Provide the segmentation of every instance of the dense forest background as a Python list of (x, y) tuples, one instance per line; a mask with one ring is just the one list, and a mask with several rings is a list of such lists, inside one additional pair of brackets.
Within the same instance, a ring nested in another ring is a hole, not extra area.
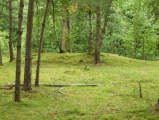
[[(103, 52), (118, 54), (124, 56), (141, 59), (154, 60), (158, 59), (159, 51), (159, 28), (158, 19), (159, 15), (158, 11), (158, 0), (126, 0), (128, 1), (120, 0), (101, 0), (98, 2), (95, 0), (91, 1), (87, 0), (50, 0), (48, 12), (46, 20), (46, 25), (44, 35), (43, 37), (44, 39), (42, 47), (42, 52), (85, 52), (94, 53), (95, 46), (96, 32), (97, 31), (96, 26), (97, 22), (96, 21), (97, 16), (96, 13), (96, 7), (99, 6), (100, 8), (100, 36), (101, 40), (100, 51)], [(12, 43), (14, 55), (16, 51), (18, 24), (18, 20), (19, 0), (14, 0), (6, 1), (0, 0), (0, 51), (5, 55), (9, 55), (9, 47)], [(45, 9), (46, 1), (35, 0), (34, 9), (33, 28), (33, 32), (32, 47), (34, 53), (38, 51), (41, 28), (43, 20)], [(29, 2), (25, 1), (24, 6), (23, 20), (22, 49), (22, 53), (25, 53), (27, 18), (28, 3)], [(12, 6), (8, 3), (11, 2)]]

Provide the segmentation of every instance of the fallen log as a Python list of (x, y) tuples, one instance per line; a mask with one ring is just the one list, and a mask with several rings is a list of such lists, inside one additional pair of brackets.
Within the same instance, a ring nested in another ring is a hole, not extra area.
[(83, 87), (87, 86), (91, 86), (94, 87), (99, 85), (96, 84), (41, 84), (42, 86), (55, 87), (62, 87), (75, 86)]
[[(84, 87), (89, 86), (94, 87), (99, 85), (95, 84), (38, 84), (41, 86), (55, 87), (64, 87), (75, 86)], [(0, 89), (2, 89), (11, 90), (14, 86), (15, 88), (15, 84), (10, 84), (6, 85), (2, 87), (0, 87)], [(19, 85), (22, 86), (23, 86), (23, 84)], [(32, 85), (34, 85), (33, 83)]]

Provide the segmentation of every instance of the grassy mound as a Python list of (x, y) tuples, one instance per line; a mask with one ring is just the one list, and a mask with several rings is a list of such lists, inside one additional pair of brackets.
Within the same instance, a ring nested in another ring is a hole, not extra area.
[[(101, 64), (95, 66), (93, 63), (93, 57), (92, 55), (76, 53), (77, 54), (73, 54), (43, 53), (41, 62), (40, 83), (43, 84), (97, 84), (100, 86), (94, 87), (74, 87), (76, 86), (60, 88), (39, 86), (38, 88), (33, 86), (33, 91), (28, 93), (22, 91), (22, 103), (14, 103), (13, 100), (14, 90), (0, 90), (1, 99), (0, 100), (0, 119), (11, 120), (21, 120), (23, 119), (28, 120), (32, 119), (37, 120), (50, 120), (54, 119), (61, 120), (76, 120), (80, 119), (85, 120), (129, 120), (127, 119), (140, 120), (150, 119), (155, 120), (159, 118), (158, 114), (151, 109), (153, 105), (157, 102), (159, 91), (159, 80), (158, 76), (159, 66), (159, 61), (145, 61), (122, 57), (117, 55), (111, 54), (101, 53)], [(9, 83), (14, 83), (15, 77), (15, 63), (9, 63), (5, 62), (3, 67), (0, 67), (0, 87)], [(33, 56), (33, 77), (32, 81), (34, 84), (35, 77), (36, 59), (37, 57), (35, 53)], [(141, 83), (143, 98), (139, 98), (139, 82)], [(21, 79), (23, 82), (23, 72), (24, 64), (22, 66), (22, 74)]]

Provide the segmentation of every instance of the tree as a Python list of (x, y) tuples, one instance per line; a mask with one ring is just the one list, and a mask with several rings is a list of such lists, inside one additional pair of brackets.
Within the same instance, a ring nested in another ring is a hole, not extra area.
[(94, 55), (95, 64), (98, 64), (100, 61), (100, 36), (101, 38), (100, 33), (100, 29), (101, 27), (100, 28), (101, 24), (100, 20), (101, 21), (100, 12), (100, 8), (99, 4), (96, 8), (96, 14), (97, 18), (96, 25), (96, 37), (95, 50), (95, 57)]
[(71, 28), (70, 21), (70, 14), (68, 9), (68, 7), (66, 11), (67, 17), (66, 16), (67, 24), (67, 29), (66, 34), (67, 38), (66, 36), (67, 42), (66, 47), (67, 45), (67, 51), (71, 53), (72, 52), (71, 41), (72, 41), (71, 38), (71, 31), (70, 26)]
[[(44, 35), (45, 41), (43, 41), (43, 47), (42, 47), (45, 51), (54, 52), (62, 51), (71, 52), (86, 52), (90, 53), (94, 52), (95, 47), (94, 47), (96, 35), (96, 29), (94, 29), (96, 26), (96, 17), (95, 15), (97, 4), (100, 6), (101, 19), (100, 38), (100, 52), (108, 52), (125, 56), (130, 57), (135, 57), (141, 59), (153, 59), (158, 57), (159, 55), (158, 33), (159, 29), (158, 20), (159, 16), (158, 11), (159, 9), (158, 4), (159, 4), (158, 0), (148, 0), (144, 1), (136, 0), (119, 1), (115, 0), (92, 0), (90, 3), (90, 0), (68, 0), (70, 1), (62, 0), (52, 0), (52, 5), (53, 9), (48, 11), (52, 15), (53, 19), (51, 21), (50, 15), (47, 22), (45, 30), (46, 32)], [(17, 31), (17, 27), (16, 25), (17, 19), (14, 18), (17, 16), (17, 12), (16, 6), (19, 1), (10, 0), (12, 4), (13, 9), (9, 9), (9, 0), (5, 1), (0, 0), (0, 26), (1, 32), (10, 33), (8, 31), (9, 25), (10, 26), (8, 18), (9, 18), (8, 14), (9, 10), (12, 10), (12, 25), (13, 33), (8, 37), (8, 33), (5, 37), (6, 41), (0, 41), (6, 45), (2, 45), (1, 48), (4, 54), (9, 51), (8, 46), (8, 42), (11, 35), (12, 37), (13, 46), (16, 45), (15, 37), (18, 35), (13, 31)], [(32, 28), (34, 29), (33, 36), (33, 43), (32, 45), (34, 53), (38, 51), (41, 28), (39, 27), (42, 22), (45, 9), (44, 4), (45, 6), (46, 1), (34, 0), (37, 4), (37, 11), (34, 17), (34, 25), (37, 26)], [(24, 22), (23, 27), (24, 34), (26, 31), (26, 22)], [(24, 10), (24, 17), (26, 16), (25, 14), (26, 10)], [(21, 50), (26, 50), (23, 46)], [(26, 44), (22, 42), (22, 46)]]
[[(57, 42), (58, 46), (58, 47), (60, 51), (58, 52), (63, 53), (68, 52), (72, 52), (72, 43), (71, 36), (72, 38), (71, 33), (70, 17), (71, 8), (73, 8), (72, 4), (75, 2), (72, 0), (68, 1), (64, 0), (60, 0), (59, 4), (56, 5), (61, 8), (58, 8), (62, 10), (62, 14), (58, 14), (60, 15), (60, 17), (58, 16), (61, 21), (60, 20), (61, 24), (60, 22), (61, 28), (61, 39)], [(53, 15), (52, 15), (54, 20), (53, 21), (54, 26), (57, 22), (55, 20), (55, 1), (52, 1), (53, 11)], [(56, 32), (54, 28), (55, 33), (54, 33), (55, 35), (55, 37), (57, 32)], [(57, 41), (57, 37), (56, 37), (56, 41)]]
[(62, 23), (62, 31), (61, 35), (62, 33), (61, 40), (61, 49), (60, 53), (65, 53), (66, 51), (66, 40), (67, 26), (67, 19), (65, 18), (63, 18)]
[(52, 16), (53, 24), (54, 34), (58, 48), (59, 48), (60, 52), (62, 52), (61, 48), (58, 37), (56, 25), (55, 14), (55, 7), (54, 0), (51, 1), (52, 5)]
[(43, 41), (43, 37), (45, 28), (46, 19), (49, 5), (50, 0), (47, 0), (45, 12), (42, 24), (42, 27), (40, 37), (39, 49), (38, 53), (37, 66), (36, 71), (36, 75), (35, 86), (39, 86), (39, 77), (40, 67), (41, 53)]
[(62, 33), (61, 38), (61, 51), (59, 52), (64, 53), (67, 51), (67, 44), (68, 34), (66, 34), (70, 32), (70, 27), (69, 16), (69, 12), (66, 6), (64, 9), (63, 7), (63, 9), (64, 13), (63, 11), (62, 25), (62, 31), (61, 35)]
[(33, 22), (34, 6), (34, 0), (29, 0), (28, 11), (27, 22), (27, 26), (26, 41), (26, 46), (25, 61), (25, 66), (24, 75), (24, 79), (23, 90), (27, 91), (32, 90), (31, 85), (32, 69), (32, 34)]
[(21, 46), (22, 32), (22, 28), (23, 14), (24, 1), (22, 0), (20, 0), (19, 15), (18, 27), (18, 31), (17, 46), (17, 50), (16, 65), (16, 74), (15, 87), (15, 91), (14, 100), (15, 102), (19, 102), (20, 100), (20, 84), (21, 70)]
[[(36, 34), (35, 38), (36, 37), (34, 42), (36, 43), (32, 43), (35, 44), (35, 49), (36, 47), (38, 50), (38, 45), (40, 37), (40, 20), (41, 16), (40, 18), (40, 13), (39, 6), (40, 8), (39, 1), (40, 0), (36, 0), (36, 17), (35, 15), (36, 20), (35, 18), (36, 24), (36, 28), (34, 28), (38, 31), (34, 33)], [(41, 52), (42, 52), (42, 51), (41, 50)], [(33, 45), (33, 46), (34, 46), (34, 45)]]
[[(101, 31), (101, 43), (102, 45), (102, 42), (106, 33), (106, 30), (109, 18), (108, 18), (110, 14), (111, 10), (112, 2), (114, 0), (107, 0), (106, 3), (105, 8), (103, 12), (104, 12), (104, 23), (103, 27)], [(99, 46), (101, 47), (101, 45)]]
[(90, 6), (88, 14), (89, 16), (89, 23), (90, 29), (89, 33), (88, 46), (88, 53), (90, 54), (93, 50), (93, 45), (92, 47), (93, 41), (93, 31), (92, 18), (92, 8)]
[(14, 59), (13, 48), (12, 44), (13, 46), (12, 41), (12, 35), (13, 31), (12, 20), (12, 0), (9, 0), (9, 20), (10, 24), (9, 31), (9, 47), (10, 57), (10, 61), (11, 63)]

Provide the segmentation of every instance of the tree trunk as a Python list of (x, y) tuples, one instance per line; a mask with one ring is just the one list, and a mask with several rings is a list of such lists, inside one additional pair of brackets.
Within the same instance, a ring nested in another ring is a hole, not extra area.
[(101, 44), (104, 38), (105, 32), (106, 34), (106, 29), (108, 21), (108, 15), (106, 14), (105, 13), (104, 24), (103, 28), (101, 32), (102, 32), (101, 37)]
[(10, 61), (11, 63), (14, 59), (13, 48), (12, 44), (13, 46), (12, 39), (12, 35), (13, 31), (12, 27), (13, 29), (12, 22), (12, 0), (9, 0), (9, 21), (10, 25), (9, 30), (9, 49), (10, 57)]
[(101, 7), (97, 6), (96, 11), (97, 20), (96, 25), (96, 37), (95, 50), (95, 56), (94, 61), (95, 59), (95, 64), (98, 64), (100, 61), (100, 8)]
[[(102, 44), (104, 37), (106, 33), (106, 29), (108, 22), (108, 16), (109, 16), (112, 4), (112, 1), (114, 0), (107, 0), (106, 10), (105, 10), (104, 23), (103, 29), (100, 31), (102, 32), (101, 35), (101, 42), (100, 40), (101, 44)], [(100, 46), (101, 48), (101, 45)]]
[(61, 50), (62, 53), (66, 52), (66, 40), (67, 26), (67, 19), (64, 18), (62, 21), (62, 35), (61, 48), (62, 52)]
[(70, 14), (69, 16), (69, 10), (68, 9), (66, 10), (67, 14), (67, 29), (69, 35), (70, 33), (70, 16), (69, 18)]
[(20, 0), (19, 14), (18, 27), (18, 31), (17, 46), (17, 50), (16, 65), (16, 75), (15, 86), (15, 90), (14, 101), (16, 102), (20, 102), (20, 84), (21, 70), (21, 41), (22, 37), (21, 39), (22, 35), (22, 27), (23, 15), (24, 1), (22, 0)]
[(49, 5), (50, 0), (47, 0), (45, 12), (42, 24), (42, 27), (40, 37), (39, 49), (38, 54), (37, 64), (36, 75), (35, 86), (39, 86), (39, 77), (40, 67), (41, 53), (43, 41), (43, 36), (45, 28), (46, 19)]
[(0, 47), (0, 66), (3, 66), (2, 58), (2, 54), (1, 45)]
[(62, 52), (61, 46), (58, 38), (56, 25), (55, 16), (55, 11), (54, 0), (52, 0), (52, 10), (53, 24), (54, 33), (56, 40), (56, 42), (58, 46), (60, 53)]
[(89, 15), (89, 23), (90, 29), (89, 33), (88, 46), (88, 53), (90, 54), (93, 50), (92, 44), (93, 38), (93, 31), (92, 18), (92, 10), (91, 7), (88, 13)]
[[(37, 45), (39, 43), (40, 35), (40, 16), (39, 11), (39, 7), (38, 3), (39, 5), (39, 0), (36, 0), (36, 8), (37, 22), (37, 35), (36, 40), (37, 40), (35, 44)], [(38, 49), (38, 47), (36, 47), (37, 49)], [(38, 50), (37, 50), (37, 51), (38, 51)]]
[(70, 19), (69, 10), (68, 9), (66, 10), (67, 14), (67, 51), (71, 53), (72, 51), (72, 46), (71, 48), (72, 45), (70, 37), (69, 37), (71, 33), (70, 26)]
[(32, 89), (31, 86), (32, 69), (32, 32), (33, 22), (34, 6), (34, 0), (29, 0), (28, 13), (27, 22), (27, 26), (26, 41), (26, 46), (25, 61), (25, 66), (24, 77), (24, 81), (23, 90), (28, 91)]

